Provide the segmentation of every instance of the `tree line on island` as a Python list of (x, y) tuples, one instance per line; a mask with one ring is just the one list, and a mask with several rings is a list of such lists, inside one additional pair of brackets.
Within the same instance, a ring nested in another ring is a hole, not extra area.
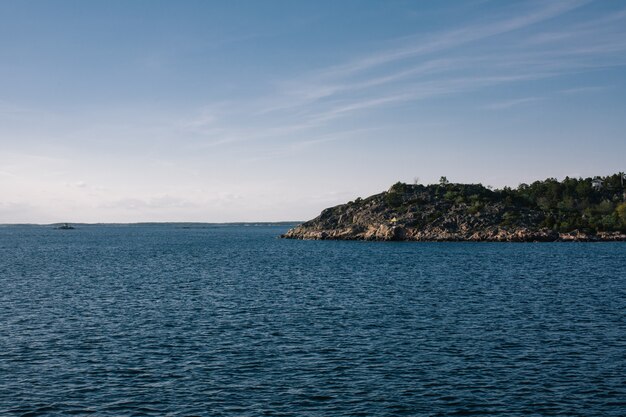
[[(468, 204), (469, 213), (477, 213), (488, 204), (500, 202), (508, 209), (502, 220), (502, 225), (514, 224), (521, 208), (540, 209), (544, 214), (544, 218), (539, 225), (561, 232), (567, 232), (577, 229), (592, 233), (599, 231), (626, 231), (626, 191), (625, 186), (626, 176), (623, 172), (609, 176), (590, 178), (573, 178), (567, 177), (562, 181), (552, 178), (527, 184), (522, 183), (515, 189), (508, 187), (493, 190), (480, 184), (451, 184), (445, 176), (440, 178), (439, 184), (433, 186), (438, 197), (457, 204)], [(408, 185), (399, 181), (392, 186), (385, 199), (392, 208), (412, 203), (409, 201), (405, 202), (402, 197)]]

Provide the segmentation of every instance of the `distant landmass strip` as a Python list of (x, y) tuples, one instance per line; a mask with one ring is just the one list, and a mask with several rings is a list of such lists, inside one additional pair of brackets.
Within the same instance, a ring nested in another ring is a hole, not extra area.
[(552, 178), (530, 184), (520, 184), (517, 189), (506, 188), (493, 190), (480, 184), (455, 184), (442, 177), (439, 184), (427, 185), (396, 183), (388, 191), (324, 210), (319, 216), (289, 230), (281, 237), (293, 239), (403, 241), (491, 241), (495, 242), (572, 241), (626, 241), (626, 177), (623, 172), (609, 176), (589, 178), (565, 178), (562, 182)]

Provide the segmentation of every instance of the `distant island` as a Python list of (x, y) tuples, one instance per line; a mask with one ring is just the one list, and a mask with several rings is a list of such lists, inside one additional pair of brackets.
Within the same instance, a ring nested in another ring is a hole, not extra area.
[(610, 241), (626, 241), (626, 178), (624, 172), (608, 176), (589, 178), (566, 178), (562, 181), (552, 178), (530, 184), (520, 184), (516, 190), (508, 187), (493, 190), (480, 184), (452, 184), (443, 176), (438, 184), (427, 185), (396, 183), (388, 191), (324, 210), (318, 217), (291, 229), (280, 237), (292, 239), (403, 241), (488, 241), (497, 242)]

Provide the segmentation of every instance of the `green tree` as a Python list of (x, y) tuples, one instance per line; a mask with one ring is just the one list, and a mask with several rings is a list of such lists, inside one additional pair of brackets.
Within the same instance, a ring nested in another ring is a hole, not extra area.
[(398, 181), (390, 188), (389, 192), (393, 192), (401, 194), (405, 192), (406, 190), (407, 185), (406, 184), (399, 181)]
[(612, 213), (614, 211), (614, 207), (612, 202), (608, 200), (604, 200), (599, 204), (597, 206), (597, 212), (600, 214), (608, 215)]
[(444, 194), (444, 198), (447, 200), (451, 201), (455, 199), (457, 197), (457, 193), (451, 190), (449, 191), (448, 191)]
[(622, 202), (624, 203), (619, 204), (616, 209), (616, 213), (622, 225), (622, 226), (626, 227), (626, 202)]
[(401, 182), (397, 182), (390, 188), (385, 197), (387, 204), (392, 207), (398, 207), (402, 205), (403, 201), (403, 195), (406, 190), (407, 185)]

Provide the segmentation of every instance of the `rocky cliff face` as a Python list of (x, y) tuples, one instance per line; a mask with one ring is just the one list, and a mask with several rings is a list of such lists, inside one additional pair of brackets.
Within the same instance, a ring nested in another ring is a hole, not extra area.
[(512, 205), (500, 200), (496, 193), (480, 185), (452, 184), (423, 186), (397, 183), (389, 191), (323, 210), (319, 216), (288, 231), (281, 237), (295, 239), (314, 239), (396, 241), (486, 241), (509, 242), (552, 241), (591, 241), (626, 240), (626, 234), (618, 232), (605, 232), (587, 233), (575, 230), (560, 233), (541, 225), (547, 215), (537, 206)]

